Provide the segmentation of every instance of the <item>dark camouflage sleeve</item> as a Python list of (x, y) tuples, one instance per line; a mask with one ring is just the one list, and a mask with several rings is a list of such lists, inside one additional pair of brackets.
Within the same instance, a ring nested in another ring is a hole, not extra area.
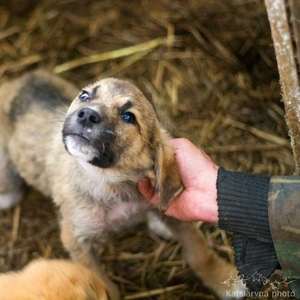
[(300, 176), (291, 176), (289, 177), (272, 177), (270, 181), (269, 196), (269, 222), (273, 241), (277, 256), (285, 276), (291, 285), (298, 299), (300, 296)]

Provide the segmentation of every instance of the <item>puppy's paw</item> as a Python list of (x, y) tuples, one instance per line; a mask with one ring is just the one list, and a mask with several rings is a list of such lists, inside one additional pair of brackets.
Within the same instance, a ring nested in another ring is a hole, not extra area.
[(206, 276), (203, 279), (207, 286), (211, 287), (217, 295), (219, 299), (223, 300), (236, 299), (241, 299), (245, 298), (247, 289), (245, 284), (243, 282), (239, 277), (237, 273), (236, 267), (219, 258), (218, 259), (218, 267), (211, 271), (213, 276), (208, 279)]

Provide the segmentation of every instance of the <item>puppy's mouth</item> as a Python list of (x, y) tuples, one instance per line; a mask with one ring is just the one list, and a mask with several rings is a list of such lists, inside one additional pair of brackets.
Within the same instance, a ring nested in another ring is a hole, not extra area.
[(86, 136), (82, 134), (75, 133), (71, 133), (66, 136), (72, 137), (73, 140), (78, 144), (82, 144), (82, 146), (90, 146), (92, 145), (90, 139)]
[(63, 140), (66, 150), (73, 156), (79, 158), (96, 166), (103, 168), (107, 168), (112, 166), (114, 162), (114, 158), (111, 151), (109, 149), (109, 144), (101, 140), (101, 138), (97, 139), (92, 139), (82, 133), (74, 133), (72, 132), (67, 134), (63, 134)]

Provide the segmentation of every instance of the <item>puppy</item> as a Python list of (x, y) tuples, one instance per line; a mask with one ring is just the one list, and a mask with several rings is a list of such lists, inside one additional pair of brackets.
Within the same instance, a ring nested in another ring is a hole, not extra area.
[[(0, 202), (3, 208), (7, 207), (20, 201), (24, 193), (24, 182), (50, 196), (59, 207), (61, 216), (61, 239), (73, 260), (80, 263), (94, 271), (105, 281), (111, 299), (119, 299), (119, 293), (116, 286), (103, 271), (95, 252), (96, 247), (104, 244), (111, 233), (119, 232), (140, 222), (148, 211), (155, 215), (155, 222), (162, 222), (181, 243), (187, 260), (198, 277), (221, 298), (226, 298), (228, 287), (220, 284), (229, 278), (238, 279), (236, 269), (216, 255), (207, 245), (203, 235), (191, 223), (183, 222), (164, 216), (142, 197), (137, 187), (138, 180), (148, 177), (156, 188), (160, 211), (166, 210), (170, 202), (183, 188), (168, 135), (159, 123), (154, 107), (135, 86), (126, 81), (110, 78), (101, 80), (86, 87), (76, 96), (77, 88), (65, 81), (43, 71), (36, 71), (12, 82), (4, 84), (0, 89), (0, 148), (1, 157), (0, 170)], [(233, 288), (237, 291), (244, 291), (244, 286), (238, 282)]]
[(21, 271), (17, 272), (9, 272), (0, 275), (0, 295), (1, 300), (87, 300), (107, 300), (106, 288), (104, 283), (95, 273), (79, 264), (69, 262), (71, 261), (54, 259), (52, 260), (39, 259), (32, 262)]

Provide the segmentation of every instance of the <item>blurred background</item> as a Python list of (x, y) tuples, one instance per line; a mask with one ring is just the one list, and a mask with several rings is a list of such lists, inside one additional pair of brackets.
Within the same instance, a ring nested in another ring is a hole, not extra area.
[[(185, 136), (206, 151), (216, 163), (230, 170), (252, 172), (270, 175), (293, 175), (294, 165), (281, 99), (276, 61), (264, 1), (254, 0), (142, 0), (137, 1), (93, 0), (51, 0), (46, 1), (28, 0), (0, 1), (0, 83), (36, 68), (45, 68), (76, 84), (79, 91), (82, 86), (101, 78), (110, 76), (129, 79), (154, 101), (162, 121), (174, 136)], [(182, 258), (180, 245), (173, 241), (164, 241), (147, 231), (145, 223), (139, 227), (111, 241), (102, 254), (108, 271), (120, 287), (124, 299), (217, 299), (194, 276)], [(53, 258), (68, 257), (60, 242), (55, 206), (33, 189), (21, 205), (8, 211), (0, 211), (0, 271), (17, 270), (33, 259), (41, 256)], [(230, 245), (230, 234), (220, 231), (215, 225), (198, 223), (199, 228), (206, 234), (209, 244), (222, 256), (232, 261), (233, 255)]]

